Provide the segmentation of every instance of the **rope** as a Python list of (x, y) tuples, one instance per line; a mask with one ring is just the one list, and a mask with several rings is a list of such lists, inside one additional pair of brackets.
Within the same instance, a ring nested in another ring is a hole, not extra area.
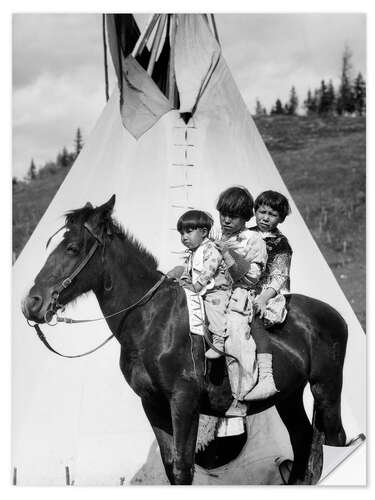
[(104, 316), (92, 319), (80, 319), (80, 320), (69, 318), (57, 317), (57, 322), (63, 322), (68, 324), (88, 322), (94, 322), (99, 321), (113, 317), (127, 311), (129, 311), (141, 304), (141, 302), (147, 299), (152, 295), (155, 290), (157, 290), (162, 283), (166, 278), (164, 274), (159, 281), (141, 297), (138, 301), (133, 304), (114, 313)]
[(106, 101), (110, 100), (109, 99), (109, 93), (108, 72), (108, 67), (107, 50), (106, 33), (106, 29), (105, 14), (102, 14), (102, 32), (103, 42), (104, 62), (105, 82), (105, 89)]

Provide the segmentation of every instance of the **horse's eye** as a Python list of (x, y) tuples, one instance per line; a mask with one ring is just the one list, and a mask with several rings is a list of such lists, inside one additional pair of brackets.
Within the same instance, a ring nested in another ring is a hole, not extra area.
[(67, 252), (70, 254), (75, 255), (79, 253), (79, 249), (77, 245), (70, 243), (67, 247)]

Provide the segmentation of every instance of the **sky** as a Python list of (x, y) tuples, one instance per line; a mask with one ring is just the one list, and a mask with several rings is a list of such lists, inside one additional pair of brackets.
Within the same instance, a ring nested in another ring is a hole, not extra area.
[[(38, 168), (48, 161), (53, 161), (64, 146), (70, 151), (74, 149), (75, 130), (80, 127), (85, 141), (105, 105), (104, 71), (101, 14), (49, 14), (12, 14), (12, 54), (13, 92), (12, 100), (13, 130), (13, 175), (21, 179), (26, 174), (32, 158)], [(366, 77), (366, 16), (362, 14), (286, 14), (219, 14), (215, 16), (223, 53), (250, 111), (254, 111), (257, 97), (268, 111), (278, 97), (284, 102), (288, 99), (291, 86), (295, 85), (301, 105), (309, 89), (319, 87), (321, 79), (332, 80), (336, 87), (339, 81), (342, 54), (347, 44), (352, 52), (353, 77), (360, 71)], [(137, 15), (141, 29), (147, 19), (148, 15)], [(110, 70), (110, 87), (114, 88), (115, 80)]]

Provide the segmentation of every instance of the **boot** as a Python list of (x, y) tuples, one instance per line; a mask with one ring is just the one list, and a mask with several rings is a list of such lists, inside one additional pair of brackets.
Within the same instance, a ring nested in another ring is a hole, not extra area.
[[(212, 336), (212, 342), (215, 348), (221, 351), (224, 351), (224, 337), (214, 334)], [(214, 350), (214, 349), (210, 348), (205, 354), (205, 357), (209, 359), (217, 359), (221, 357), (222, 355)]]
[(245, 396), (244, 400), (249, 401), (257, 400), (266, 399), (276, 394), (278, 391), (275, 385), (272, 368), (272, 354), (268, 353), (262, 353), (257, 355), (259, 371), (258, 384)]
[(246, 404), (236, 399), (235, 398), (232, 402), (231, 406), (229, 408), (225, 413), (225, 417), (229, 418), (232, 417), (246, 417), (247, 412), (247, 408)]

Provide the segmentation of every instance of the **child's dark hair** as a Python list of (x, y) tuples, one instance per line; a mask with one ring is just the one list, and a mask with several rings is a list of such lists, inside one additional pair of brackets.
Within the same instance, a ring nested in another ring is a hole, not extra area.
[(253, 198), (248, 190), (241, 186), (235, 186), (225, 190), (220, 195), (216, 207), (220, 214), (243, 218), (245, 221), (249, 221), (254, 214), (254, 203)]
[(213, 220), (211, 216), (207, 213), (199, 210), (191, 210), (186, 212), (178, 219), (177, 226), (177, 230), (181, 233), (185, 231), (190, 229), (205, 228), (209, 233), (213, 225)]
[(260, 206), (265, 205), (269, 206), (273, 210), (277, 211), (280, 217), (280, 222), (284, 221), (287, 215), (289, 215), (291, 212), (290, 206), (287, 198), (279, 192), (269, 190), (263, 192), (256, 198), (255, 203), (255, 210), (257, 210)]

